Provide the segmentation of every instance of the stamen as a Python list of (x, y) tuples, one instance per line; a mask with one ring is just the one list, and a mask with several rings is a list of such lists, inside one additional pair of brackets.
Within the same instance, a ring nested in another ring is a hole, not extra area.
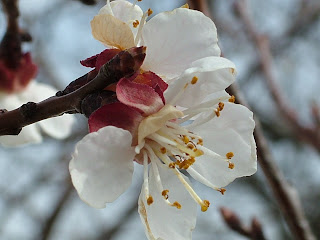
[(150, 205), (153, 201), (152, 197), (149, 195), (149, 191), (148, 174), (148, 156), (146, 152), (144, 150), (143, 154), (143, 158), (144, 174), (144, 189), (145, 195), (147, 199), (147, 204)]
[(156, 142), (157, 142), (173, 145), (173, 146), (177, 145), (177, 143), (167, 138), (166, 137), (161, 135), (157, 133), (154, 133), (150, 135), (149, 134), (148, 138), (155, 141)]
[(232, 152), (228, 152), (226, 155), (227, 159), (231, 159), (234, 155), (234, 153)]
[(137, 46), (142, 36), (142, 29), (147, 19), (153, 12), (149, 7), (148, 11), (145, 12), (142, 17), (140, 21), (140, 22), (137, 34), (134, 42), (136, 46)]
[(198, 77), (194, 76), (191, 81), (191, 85), (192, 83), (193, 85), (197, 83), (198, 79)]
[(163, 190), (162, 192), (162, 196), (167, 200), (169, 196), (168, 195), (169, 190)]
[(235, 96), (233, 95), (227, 100), (230, 102), (234, 103), (235, 101)]
[(153, 199), (152, 196), (149, 196), (147, 199), (147, 204), (150, 205), (153, 203)]
[(181, 204), (179, 202), (175, 201), (172, 205), (173, 206), (177, 208), (177, 209), (181, 209)]
[[(185, 179), (177, 168), (169, 168), (172, 169), (175, 174), (194, 200), (201, 206), (201, 209), (203, 209), (206, 211), (209, 206), (208, 203), (210, 201), (204, 200), (204, 201), (200, 198), (189, 184)], [(171, 161), (167, 155), (164, 155), (159, 152), (160, 151), (155, 151), (156, 156), (160, 158), (167, 166), (169, 165)]]
[(145, 140), (143, 139), (140, 144), (138, 144), (135, 148), (136, 155), (137, 154), (139, 154), (141, 150), (144, 146), (145, 144)]
[[(156, 182), (157, 187), (160, 192), (163, 193), (164, 191), (168, 191), (169, 193), (169, 190), (164, 190), (161, 180), (160, 173), (159, 175), (159, 170), (157, 164), (160, 160), (158, 159), (153, 150), (150, 146), (146, 145), (145, 148), (149, 153), (149, 157), (151, 161), (151, 165), (154, 175)], [(167, 204), (171, 206), (172, 205), (168, 198), (164, 198), (164, 200)]]
[(165, 147), (162, 147), (160, 150), (162, 154), (165, 154), (167, 151)]
[(217, 191), (220, 191), (220, 188), (216, 187), (218, 186), (215, 186), (205, 178), (192, 167), (189, 167), (187, 171), (190, 173), (191, 173), (199, 179), (201, 179), (201, 183), (202, 182), (213, 189)]
[(149, 8), (147, 12), (148, 16), (149, 16), (153, 14), (153, 10)]
[(207, 210), (209, 207), (210, 206), (210, 202), (208, 200), (204, 200), (203, 203), (204, 203), (201, 207), (201, 211), (203, 212), (207, 211)]
[(226, 189), (225, 188), (221, 188), (217, 190), (222, 194), (223, 196), (226, 191)]
[(136, 28), (137, 28), (140, 22), (137, 20), (136, 19), (133, 23), (133, 27)]

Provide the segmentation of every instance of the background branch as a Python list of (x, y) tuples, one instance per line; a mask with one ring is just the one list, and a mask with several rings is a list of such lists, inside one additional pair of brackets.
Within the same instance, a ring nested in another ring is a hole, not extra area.
[[(308, 222), (304, 214), (297, 191), (292, 186), (288, 184), (279, 168), (277, 166), (268, 148), (267, 142), (264, 136), (258, 119), (255, 119), (256, 125), (254, 133), (256, 141), (257, 147), (258, 161), (267, 179), (280, 208), (292, 233), (293, 237), (298, 240), (314, 240), (316, 239), (312, 232)], [(271, 74), (270, 58), (271, 58), (269, 50), (264, 43), (263, 45), (259, 45), (260, 49), (264, 54), (261, 55), (261, 62), (266, 64), (264, 70), (268, 77), (273, 81), (273, 77)], [(230, 93), (236, 96), (237, 102), (248, 107), (249, 107), (236, 84), (234, 82), (229, 89)], [(297, 124), (295, 116), (286, 107), (283, 102), (281, 95), (276, 88), (277, 101), (280, 101), (281, 107), (284, 107), (286, 112), (286, 117), (288, 117), (292, 123)], [(259, 35), (258, 37), (247, 14), (242, 16), (246, 19), (244, 19), (249, 26), (252, 36), (257, 37), (256, 42), (264, 42)], [(241, 9), (241, 11), (248, 11), (244, 1), (240, 0), (237, 3)], [(197, 2), (197, 0), (189, 0), (193, 2)], [(265, 56), (268, 60), (263, 60)], [(201, 11), (203, 9), (197, 9)]]
[(254, 44), (258, 52), (259, 56), (259, 60), (261, 65), (261, 69), (266, 81), (269, 90), (272, 95), (274, 101), (275, 101), (280, 113), (290, 126), (292, 131), (298, 139), (301, 139), (315, 147), (320, 152), (320, 133), (316, 127), (311, 127), (303, 126), (299, 121), (297, 114), (289, 104), (285, 98), (278, 85), (273, 73), (272, 68), (272, 58), (269, 43), (267, 36), (259, 34), (254, 25), (251, 19), (248, 11), (248, 7), (245, 0), (240, 0), (235, 3), (235, 7), (238, 13), (240, 18), (244, 24), (247, 32), (250, 38)]

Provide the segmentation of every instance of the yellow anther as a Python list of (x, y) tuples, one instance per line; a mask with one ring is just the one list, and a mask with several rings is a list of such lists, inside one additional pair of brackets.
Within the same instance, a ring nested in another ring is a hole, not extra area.
[(152, 196), (149, 196), (147, 199), (147, 204), (150, 205), (153, 203), (153, 199)]
[(181, 140), (183, 140), (185, 144), (189, 143), (190, 140), (189, 139), (186, 135), (183, 135), (183, 139)]
[(137, 28), (140, 22), (137, 20), (136, 19), (133, 23), (133, 27), (136, 28)]
[(162, 192), (162, 196), (166, 199), (168, 199), (168, 194), (169, 190), (163, 190)]
[(233, 169), (234, 169), (234, 163), (230, 162), (229, 161), (229, 165), (228, 168)]
[(188, 143), (187, 146), (189, 149), (194, 149), (195, 147), (192, 143)]
[(229, 99), (228, 101), (234, 103), (235, 101), (235, 96), (233, 94)]
[(175, 163), (171, 163), (167, 166), (169, 166), (169, 168), (173, 168), (174, 170), (175, 166)]
[(203, 139), (199, 138), (197, 144), (203, 146)]
[(209, 209), (210, 203), (208, 200), (204, 200), (202, 205), (201, 206), (201, 211), (203, 212), (207, 211), (208, 207)]
[(152, 15), (153, 11), (149, 8), (147, 12), (148, 16)]
[(224, 103), (220, 102), (219, 101), (218, 107), (219, 111), (222, 111), (224, 107)]
[(198, 80), (198, 77), (194, 76), (191, 81), (191, 84), (196, 84)]
[(198, 157), (204, 154), (204, 152), (202, 150), (198, 149), (193, 149), (193, 150), (195, 153), (195, 157)]
[(230, 72), (233, 74), (235, 74), (235, 69), (234, 68), (230, 68)]
[(181, 204), (180, 203), (176, 201), (177, 202), (172, 203), (172, 206), (176, 207), (177, 209), (181, 209)]
[(189, 6), (187, 3), (183, 5), (179, 8), (185, 8), (189, 9)]
[(161, 147), (160, 150), (162, 154), (168, 153), (167, 152), (167, 151), (165, 147)]
[(226, 155), (227, 159), (232, 159), (230, 158), (234, 157), (234, 153), (232, 152), (228, 152)]
[(223, 196), (226, 191), (226, 189), (225, 188), (221, 188), (217, 190), (222, 194)]
[(217, 109), (214, 111), (217, 117), (221, 116), (220, 115), (220, 111)]

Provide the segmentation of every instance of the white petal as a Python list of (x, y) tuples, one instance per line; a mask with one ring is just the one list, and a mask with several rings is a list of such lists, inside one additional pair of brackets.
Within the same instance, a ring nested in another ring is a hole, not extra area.
[(146, 58), (142, 67), (145, 70), (149, 70), (155, 72), (161, 77), (172, 78), (179, 76), (185, 69), (189, 67), (191, 63), (198, 59), (210, 56), (220, 56), (220, 50), (217, 44), (217, 33), (216, 28), (211, 19), (207, 17), (202, 13), (198, 11), (183, 8), (179, 8), (169, 12), (164, 12), (157, 15), (149, 21), (144, 26), (142, 35), (144, 42), (147, 47), (147, 51)]
[(19, 135), (14, 136), (8, 135), (4, 136), (0, 136), (0, 143), (4, 146), (9, 147), (13, 147), (20, 146), (28, 144), (34, 144), (39, 143), (42, 141), (42, 137), (40, 133), (40, 131), (36, 125), (30, 125), (23, 128)]
[(180, 240), (184, 240), (191, 239), (192, 231), (194, 229), (196, 222), (197, 205), (173, 172), (172, 170), (167, 167), (159, 167), (159, 171), (164, 189), (169, 189), (169, 201), (173, 202), (177, 201), (182, 205), (181, 209), (177, 209), (176, 207), (169, 206), (165, 201), (158, 188), (156, 182), (152, 169), (150, 169), (149, 183), (150, 193), (154, 201), (150, 206), (146, 202), (146, 198), (143, 191), (141, 191), (139, 202), (139, 211), (141, 219), (146, 229), (145, 230), (149, 239)]
[(220, 117), (216, 117), (204, 124), (190, 129), (203, 138), (204, 144), (205, 147), (225, 157), (228, 152), (234, 152), (234, 157), (230, 160), (235, 164), (234, 169), (228, 169), (228, 163), (222, 159), (217, 159), (206, 154), (198, 158), (192, 167), (196, 171), (212, 184), (212, 186), (198, 177), (190, 171), (189, 172), (195, 179), (211, 187), (213, 186), (220, 187), (226, 186), (236, 178), (251, 175), (257, 171), (256, 145), (253, 136), (254, 123), (253, 119), (252, 112), (245, 107), (241, 105), (230, 103), (225, 103), (225, 106), (221, 113)]
[[(0, 136), (0, 143), (5, 146), (11, 147), (23, 145), (28, 144), (33, 144), (38, 143), (42, 141), (42, 137), (41, 136), (40, 131), (36, 125), (29, 125), (31, 126), (24, 127), (20, 133), (16, 136), (6, 135), (8, 136)], [(20, 94), (9, 94), (11, 95), (5, 94), (1, 94), (0, 97), (0, 109), (4, 109), (11, 110), (15, 109), (21, 106), (24, 102), (19, 98)]]
[(115, 47), (119, 49), (126, 49), (130, 48), (134, 46), (134, 36), (130, 27), (124, 22), (113, 16), (109, 14), (103, 14), (101, 15), (96, 15), (91, 22), (92, 34), (94, 38), (106, 45), (109, 46)]
[(140, 21), (143, 15), (143, 11), (141, 9), (137, 4), (133, 8), (133, 4), (127, 1), (119, 0), (115, 1), (112, 1), (110, 4), (112, 10), (110, 12), (110, 10), (107, 5), (100, 9), (99, 14), (110, 14), (122, 21), (128, 24), (135, 36), (137, 32), (138, 28), (134, 28), (132, 23), (136, 20)]
[[(63, 139), (70, 135), (75, 119), (72, 115), (66, 114), (65, 115), (52, 118), (48, 119), (38, 122), (43, 131), (52, 137), (59, 139)], [(55, 95), (57, 91), (56, 89), (49, 85), (34, 81), (29, 84), (28, 88), (20, 95), (22, 99), (26, 102), (30, 101), (39, 102), (48, 98)]]
[(78, 192), (81, 199), (91, 206), (97, 208), (104, 208), (106, 203), (112, 202), (117, 198), (130, 186), (133, 172), (133, 160), (135, 155), (135, 151), (131, 146), (132, 136), (128, 131), (111, 126), (107, 126), (96, 132), (86, 135), (77, 145), (71, 161), (70, 162), (69, 168), (73, 184)]
[[(184, 71), (182, 75), (175, 79), (169, 82), (169, 86), (168, 90), (164, 92), (165, 99), (169, 103), (176, 95), (180, 90), (184, 88), (187, 83), (188, 85), (179, 99), (176, 103), (179, 106), (186, 107), (190, 107), (195, 105), (201, 103), (204, 98), (208, 95), (220, 91), (225, 90), (228, 86), (234, 82), (235, 78), (235, 66), (232, 62), (227, 59), (220, 57), (208, 57), (196, 61), (191, 64), (191, 67)], [(194, 84), (190, 83), (195, 76), (198, 81)]]

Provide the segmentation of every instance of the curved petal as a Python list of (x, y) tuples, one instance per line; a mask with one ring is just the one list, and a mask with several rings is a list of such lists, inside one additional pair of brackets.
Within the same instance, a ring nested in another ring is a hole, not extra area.
[[(34, 124), (33, 125), (27, 126), (23, 128), (19, 135), (15, 136), (0, 136), (0, 143), (5, 146), (9, 147), (20, 146), (18, 145), (32, 144), (39, 143), (43, 140), (42, 139), (39, 128)], [(19, 95), (16, 95), (0, 94), (0, 109), (3, 109), (12, 110), (21, 106), (24, 102), (24, 101), (19, 98)]]
[(116, 92), (118, 100), (124, 104), (135, 108), (140, 110), (146, 115), (152, 114), (156, 112), (164, 106), (162, 99), (156, 91), (151, 87), (145, 84), (141, 84), (137, 83), (131, 81), (126, 78), (122, 78), (118, 83), (116, 88)]
[(204, 124), (190, 129), (203, 138), (204, 146), (209, 149), (225, 158), (226, 154), (229, 152), (233, 152), (234, 156), (231, 160), (234, 164), (234, 169), (228, 168), (228, 162), (224, 159), (216, 158), (205, 153), (205, 154), (198, 158), (192, 166), (192, 168), (200, 174), (207, 181), (205, 181), (191, 170), (187, 170), (195, 179), (210, 187), (221, 187), (225, 186), (231, 182), (236, 178), (251, 175), (255, 173), (257, 169), (256, 144), (253, 138), (254, 123), (252, 113), (252, 112), (245, 107), (241, 105), (229, 103), (225, 103), (224, 109), (220, 113), (220, 117), (216, 117)]
[(112, 202), (117, 198), (130, 186), (133, 172), (133, 160), (135, 155), (135, 151), (131, 146), (132, 139), (131, 135), (128, 131), (118, 128), (112, 126), (108, 126), (85, 136), (77, 145), (71, 161), (70, 160), (69, 168), (73, 184), (82, 200), (91, 206), (97, 208), (104, 208), (106, 203)]
[(157, 15), (149, 21), (144, 26), (142, 35), (144, 42), (147, 47), (147, 53), (146, 58), (142, 67), (145, 70), (149, 70), (156, 73), (161, 77), (165, 76), (168, 80), (169, 79), (179, 76), (185, 69), (189, 67), (191, 63), (198, 59), (210, 56), (220, 56), (220, 50), (217, 44), (217, 33), (216, 28), (211, 19), (207, 17), (201, 12), (184, 8), (179, 8), (169, 12), (164, 12)]
[(133, 22), (136, 20), (140, 21), (143, 15), (143, 11), (141, 9), (138, 5), (133, 6), (133, 4), (127, 1), (121, 0), (111, 1), (109, 8), (107, 5), (100, 9), (99, 14), (110, 14), (122, 21), (128, 24), (128, 25), (131, 29), (135, 37), (136, 33), (137, 35), (138, 28), (133, 27)]
[(114, 103), (105, 105), (97, 110), (93, 113), (91, 115), (88, 121), (89, 127), (90, 132), (95, 132), (102, 128), (106, 126), (114, 126), (128, 131), (132, 134), (133, 138), (132, 144), (135, 144), (137, 141), (138, 127), (143, 118), (141, 114), (133, 108), (121, 103), (117, 102), (118, 103)]
[(92, 33), (94, 38), (106, 45), (109, 46), (115, 47), (122, 50), (130, 48), (134, 46), (134, 37), (132, 32), (129, 26), (125, 23), (113, 16), (108, 14), (101, 14), (103, 15), (98, 15), (94, 17), (94, 18), (91, 22)]
[[(37, 123), (45, 133), (49, 134), (48, 135), (57, 139), (61, 139), (65, 138), (70, 135), (75, 119), (72, 115), (66, 114), (65, 115), (52, 118), (41, 121)], [(26, 90), (22, 93), (20, 95), (24, 102), (32, 101), (39, 102), (56, 94), (57, 90), (49, 85), (34, 81), (30, 83)]]
[(191, 64), (191, 67), (184, 71), (181, 76), (176, 79), (172, 80), (169, 84), (168, 90), (164, 92), (165, 99), (168, 103), (188, 84), (183, 93), (175, 104), (179, 106), (186, 107), (191, 107), (202, 102), (202, 101), (207, 95), (224, 90), (231, 84), (235, 81), (235, 66), (232, 62), (227, 59), (220, 57), (208, 57), (196, 61)]
[(146, 196), (142, 190), (139, 199), (139, 212), (141, 220), (145, 227), (145, 232), (149, 239), (181, 240), (191, 239), (192, 231), (195, 227), (196, 223), (197, 205), (191, 197), (183, 185), (178, 179), (171, 169), (159, 165), (159, 171), (164, 189), (169, 190), (169, 201), (172, 203), (176, 201), (181, 204), (181, 209), (177, 209), (176, 207), (170, 206), (165, 202), (160, 190), (157, 187), (156, 180), (152, 170), (150, 168), (149, 184), (150, 194), (154, 200), (152, 204), (148, 205), (146, 201)]

